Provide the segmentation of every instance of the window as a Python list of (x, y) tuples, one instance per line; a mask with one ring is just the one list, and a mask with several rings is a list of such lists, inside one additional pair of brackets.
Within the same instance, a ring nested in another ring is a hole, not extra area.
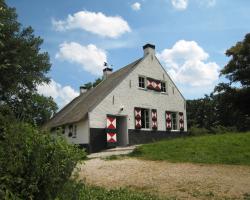
[(74, 128), (73, 132), (73, 136), (71, 137), (76, 138), (77, 134), (77, 125), (75, 125)]
[(172, 129), (173, 130), (177, 130), (177, 114), (175, 113), (171, 113)]
[(161, 92), (166, 92), (166, 82), (161, 82)]
[(149, 109), (141, 109), (141, 128), (149, 128), (150, 123), (149, 120)]
[(73, 125), (69, 125), (69, 130), (68, 137), (72, 137), (73, 133)]
[(139, 77), (139, 87), (141, 88), (145, 88), (145, 78), (140, 76)]
[(175, 88), (173, 86), (172, 89), (173, 95), (175, 92)]
[(62, 130), (61, 128), (62, 131), (62, 134), (65, 134), (65, 126), (62, 126)]

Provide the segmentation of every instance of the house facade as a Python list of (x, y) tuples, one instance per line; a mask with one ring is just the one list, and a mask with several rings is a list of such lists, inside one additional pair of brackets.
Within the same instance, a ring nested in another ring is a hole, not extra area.
[(155, 55), (155, 46), (150, 44), (143, 45), (143, 57), (124, 67), (117, 71), (112, 73), (112, 69), (108, 68), (104, 68), (104, 80), (94, 88), (87, 91), (82, 91), (80, 95), (66, 106), (49, 121), (44, 126), (54, 130), (58, 127), (62, 127), (62, 132), (70, 143), (78, 144), (88, 149), (89, 152), (95, 152), (108, 147), (117, 146), (123, 146), (149, 142), (161, 139), (185, 134), (187, 130), (186, 115), (186, 104), (185, 99), (158, 60)]

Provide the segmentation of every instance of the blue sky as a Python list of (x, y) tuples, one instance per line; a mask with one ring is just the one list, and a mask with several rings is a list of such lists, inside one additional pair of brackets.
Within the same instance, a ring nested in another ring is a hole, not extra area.
[(211, 92), (216, 84), (224, 79), (218, 76), (221, 68), (227, 63), (228, 59), (223, 52), (238, 41), (242, 40), (245, 34), (249, 32), (250, 17), (249, 13), (250, 1), (246, 0), (151, 0), (137, 0), (133, 1), (117, 0), (45, 0), (41, 1), (27, 0), (6, 0), (9, 6), (16, 7), (20, 22), (25, 26), (31, 25), (34, 29), (37, 36), (41, 36), (44, 40), (41, 50), (49, 52), (52, 66), (49, 76), (53, 79), (49, 86), (40, 86), (39, 90), (42, 94), (53, 96), (61, 108), (64, 105), (77, 95), (79, 86), (87, 82), (95, 80), (101, 75), (103, 61), (107, 61), (116, 70), (142, 56), (142, 46), (147, 43), (155, 44), (158, 57), (187, 100), (202, 97), (207, 93)]

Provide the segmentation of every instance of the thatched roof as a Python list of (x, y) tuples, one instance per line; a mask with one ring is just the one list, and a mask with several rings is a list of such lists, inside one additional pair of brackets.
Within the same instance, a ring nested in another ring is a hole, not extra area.
[(128, 65), (109, 75), (107, 79), (98, 84), (95, 88), (93, 88), (86, 92), (80, 95), (74, 99), (57, 113), (56, 113), (54, 117), (49, 120), (44, 126), (44, 128), (51, 128), (80, 121), (86, 117), (88, 112), (92, 110), (98, 104), (121, 82), (137, 65), (142, 59), (143, 58), (141, 58)]

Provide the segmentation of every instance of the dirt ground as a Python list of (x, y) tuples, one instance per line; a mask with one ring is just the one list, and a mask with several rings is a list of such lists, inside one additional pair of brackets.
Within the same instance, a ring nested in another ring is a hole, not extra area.
[(224, 165), (212, 165), (202, 164), (180, 163), (171, 163), (163, 161), (148, 161), (131, 158), (126, 158), (118, 160), (105, 160), (98, 158), (87, 160), (84, 164), (80, 166), (80, 178), (85, 180), (89, 184), (105, 187), (110, 189), (122, 187), (127, 187), (152, 193), (157, 194), (162, 197), (169, 197), (175, 199), (246, 199), (250, 198), (250, 166)]

